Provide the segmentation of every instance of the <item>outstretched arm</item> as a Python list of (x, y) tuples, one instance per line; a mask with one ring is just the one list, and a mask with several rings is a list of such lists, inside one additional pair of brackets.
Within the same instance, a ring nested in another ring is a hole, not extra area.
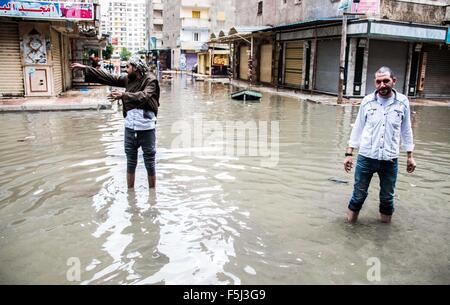
[(84, 69), (85, 73), (86, 82), (93, 82), (111, 86), (120, 87), (126, 87), (127, 83), (127, 76), (118, 76), (99, 69), (95, 69), (78, 63), (74, 63), (69, 66), (73, 69)]

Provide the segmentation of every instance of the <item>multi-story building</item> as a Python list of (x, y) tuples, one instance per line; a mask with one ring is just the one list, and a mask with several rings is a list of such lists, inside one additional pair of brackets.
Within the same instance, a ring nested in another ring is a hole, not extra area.
[(234, 0), (226, 0), (218, 2), (211, 0), (167, 0), (164, 4), (164, 33), (163, 40), (165, 45), (171, 49), (171, 66), (173, 69), (186, 70), (191, 70), (193, 66), (197, 63), (197, 52), (208, 50), (207, 42), (211, 33), (220, 28), (226, 28), (225, 22), (229, 22), (230, 27), (234, 19)]
[(148, 48), (150, 50), (161, 50), (165, 48), (163, 40), (163, 32), (164, 22), (163, 15), (164, 7), (163, 0), (148, 0), (148, 6), (149, 4), (148, 13), (148, 27), (147, 25), (148, 35), (149, 39), (148, 40), (149, 45)]
[(131, 53), (135, 53), (139, 51), (143, 51), (147, 50), (148, 43), (147, 30), (147, 8), (148, 10), (147, 0), (134, 0), (130, 1), (120, 0), (110, 0), (108, 5), (107, 16), (107, 28), (106, 32), (110, 33), (112, 42), (114, 46), (114, 54), (119, 54), (123, 48), (127, 48)]

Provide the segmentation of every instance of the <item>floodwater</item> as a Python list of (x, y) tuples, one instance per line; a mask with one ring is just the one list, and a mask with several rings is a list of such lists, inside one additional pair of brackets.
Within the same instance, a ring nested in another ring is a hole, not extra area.
[[(157, 190), (148, 190), (142, 156), (139, 160), (135, 192), (126, 189), (126, 162), (123, 147), (123, 120), (121, 112), (56, 112), (0, 114), (0, 282), (28, 284), (392, 284), (450, 284), (450, 203), (450, 109), (446, 107), (413, 107), (413, 131), (415, 136), (417, 169), (413, 175), (405, 173), (405, 153), (401, 155), (396, 197), (396, 211), (391, 225), (378, 223), (378, 177), (374, 178), (358, 224), (345, 224), (344, 216), (352, 188), (352, 175), (343, 171), (343, 154), (358, 107), (338, 107), (317, 104), (265, 93), (260, 103), (229, 100), (230, 86), (220, 83), (196, 82), (189, 76), (176, 76), (171, 80), (162, 81), (161, 107), (157, 127)], [(261, 141), (233, 142), (236, 136), (227, 132), (227, 126), (237, 122), (247, 123), (248, 133), (258, 131)], [(248, 152), (238, 152), (237, 147), (248, 147)], [(256, 145), (257, 153), (249, 151)]]

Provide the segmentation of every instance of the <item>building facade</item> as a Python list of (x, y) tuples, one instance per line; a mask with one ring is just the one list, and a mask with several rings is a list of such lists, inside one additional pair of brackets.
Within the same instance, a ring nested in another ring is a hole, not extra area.
[(132, 53), (134, 53), (147, 50), (148, 44), (147, 26), (148, 22), (148, 5), (147, 0), (135, 0), (131, 1), (117, 0), (110, 0), (108, 4), (107, 15), (105, 22), (106, 32), (110, 34), (113, 46), (114, 46), (114, 54), (119, 55), (122, 49), (125, 48)]
[(61, 1), (21, 1), (20, 10), (14, 1), (2, 1), (2, 10), (0, 14), (0, 58), (2, 62), (0, 74), (0, 97), (4, 98), (22, 96), (55, 96), (72, 87), (74, 76), (69, 66), (71, 62), (82, 61), (86, 48), (87, 43), (91, 44), (90, 48), (100, 49), (103, 47), (99, 41), (99, 22), (97, 1), (88, 1), (76, 3)]
[[(343, 76), (343, 94), (349, 97), (360, 97), (374, 91), (373, 76), (374, 72), (383, 65), (392, 67), (397, 77), (397, 88), (400, 92), (415, 97), (450, 97), (450, 51), (447, 39), (449, 18), (449, 1), (430, 1), (362, 0), (357, 4), (349, 1), (345, 11), (360, 15), (350, 16), (346, 29), (346, 39), (342, 40), (343, 30), (343, 9), (338, 8), (346, 1), (281, 1), (293, 11), (297, 10), (302, 19), (296, 20), (287, 12), (284, 20), (279, 19), (282, 14), (265, 15), (266, 8), (278, 6), (275, 11), (281, 12), (280, 1), (265, 0), (236, 4), (236, 21), (246, 24), (267, 25), (266, 29), (254, 31), (249, 39), (233, 38), (233, 74), (235, 78), (281, 87), (335, 94), (339, 92), (339, 78)], [(341, 48), (345, 51), (344, 64), (341, 68)]]
[(163, 41), (171, 51), (171, 68), (178, 70), (191, 70), (197, 63), (197, 53), (207, 51), (208, 47), (207, 43), (212, 32), (224, 29), (234, 23), (234, 0), (226, 0), (218, 2), (211, 0), (167, 0), (164, 4), (164, 28)]

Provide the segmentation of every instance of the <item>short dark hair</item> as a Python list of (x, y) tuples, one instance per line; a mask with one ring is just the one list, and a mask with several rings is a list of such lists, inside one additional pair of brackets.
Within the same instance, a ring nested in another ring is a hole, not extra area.
[(375, 79), (377, 74), (382, 74), (389, 73), (390, 77), (393, 79), (395, 78), (394, 71), (393, 73), (392, 69), (386, 66), (382, 66), (382, 67), (378, 69), (375, 73)]

